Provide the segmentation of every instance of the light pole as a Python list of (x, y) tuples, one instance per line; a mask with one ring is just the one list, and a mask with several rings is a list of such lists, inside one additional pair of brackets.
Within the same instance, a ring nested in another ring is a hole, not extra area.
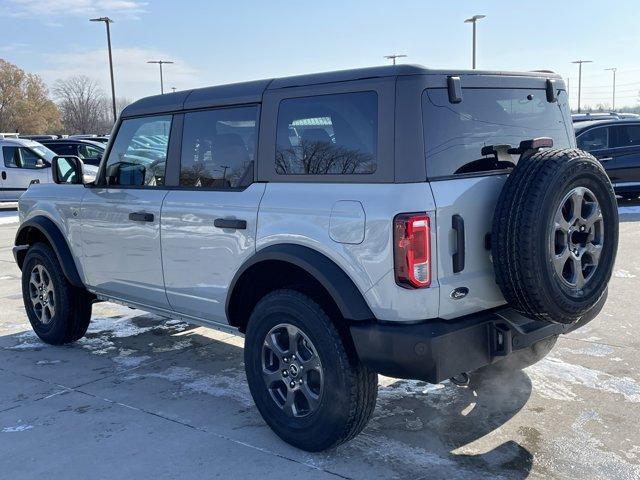
[(116, 122), (117, 118), (116, 99), (115, 94), (114, 77), (113, 68), (112, 53), (110, 33), (110, 23), (113, 23), (113, 20), (108, 17), (102, 17), (98, 18), (94, 18), (88, 20), (90, 21), (95, 22), (104, 22), (106, 26), (108, 48), (108, 52), (111, 84), (112, 102), (114, 123)]
[(617, 68), (613, 67), (615, 68), (606, 68), (605, 71), (612, 71), (613, 75), (613, 86), (612, 105), (612, 111), (616, 112), (615, 111), (615, 102), (616, 82), (616, 76)]
[(151, 64), (159, 64), (160, 76), (161, 90), (161, 94), (164, 94), (163, 79), (163, 67), (162, 69), (163, 64), (172, 64), (175, 62), (162, 60), (158, 60), (156, 61), (149, 61), (146, 63)]
[(463, 21), (466, 23), (472, 23), (472, 69), (476, 70), (476, 27), (477, 21), (486, 17), (486, 15), (475, 15)]
[(581, 113), (581, 84), (582, 64), (585, 63), (593, 63), (592, 61), (588, 60), (578, 60), (571, 62), (579, 65), (579, 69), (578, 88), (578, 113)]
[(403, 58), (407, 57), (407, 55), (401, 54), (393, 54), (389, 55), (385, 55), (384, 58), (392, 60), (392, 65), (396, 65), (396, 59), (399, 58)]

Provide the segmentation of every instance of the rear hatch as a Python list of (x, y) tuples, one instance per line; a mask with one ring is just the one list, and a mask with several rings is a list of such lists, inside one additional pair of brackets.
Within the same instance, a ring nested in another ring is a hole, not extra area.
[(451, 88), (427, 88), (422, 95), (422, 104), (427, 174), (436, 204), (437, 272), (440, 289), (440, 318), (451, 318), (502, 305), (505, 301), (495, 282), (490, 252), (490, 235), (494, 210), (501, 190), (511, 169), (518, 162), (518, 155), (501, 154), (499, 162), (495, 155), (481, 155), (483, 147), (494, 145), (510, 145), (517, 147), (521, 141), (539, 137), (551, 137), (558, 148), (572, 147), (575, 143), (564, 86), (560, 80), (556, 82), (557, 101), (549, 102), (546, 95), (544, 78), (532, 77), (525, 88), (521, 77), (513, 88), (502, 78), (487, 76), (487, 87), (464, 88), (464, 78), (458, 98), (450, 96)]

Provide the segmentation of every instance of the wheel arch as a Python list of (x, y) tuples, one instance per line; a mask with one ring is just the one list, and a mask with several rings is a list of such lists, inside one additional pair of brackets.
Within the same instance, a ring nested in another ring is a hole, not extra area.
[[(17, 247), (26, 246), (30, 246), (40, 241), (48, 244), (53, 250), (62, 268), (63, 273), (69, 282), (74, 286), (84, 288), (84, 285), (80, 276), (72, 254), (67, 242), (59, 227), (50, 219), (44, 216), (37, 216), (28, 220), (21, 224), (16, 235), (14, 245)], [(18, 249), (15, 252), (15, 258), (19, 268), (21, 269), (28, 249)]]
[(294, 244), (279, 244), (267, 247), (259, 251), (242, 265), (231, 282), (226, 303), (226, 312), (229, 323), (243, 331), (254, 305), (267, 293), (279, 288), (296, 288), (311, 297), (332, 313), (338, 314), (347, 321), (357, 321), (372, 320), (374, 316), (362, 294), (350, 277), (333, 261), (321, 253), (308, 247)]

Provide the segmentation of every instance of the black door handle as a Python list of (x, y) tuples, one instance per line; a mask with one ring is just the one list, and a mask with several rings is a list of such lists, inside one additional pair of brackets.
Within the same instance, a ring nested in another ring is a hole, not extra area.
[(247, 228), (247, 224), (246, 220), (219, 218), (214, 220), (214, 226), (218, 228), (227, 229), (239, 229), (243, 230)]
[(2, 171), (2, 174), (1, 175), (3, 180), (6, 180), (7, 176), (6, 171)]
[(456, 234), (456, 251), (453, 255), (453, 273), (459, 273), (464, 269), (465, 263), (465, 231), (463, 218), (460, 215), (456, 214), (452, 216), (452, 227)]
[(134, 212), (129, 214), (129, 220), (140, 222), (153, 222), (154, 220), (154, 214), (150, 213), (142, 212)]

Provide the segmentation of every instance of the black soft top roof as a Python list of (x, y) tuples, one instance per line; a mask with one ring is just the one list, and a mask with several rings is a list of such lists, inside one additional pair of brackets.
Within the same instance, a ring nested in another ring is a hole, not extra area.
[(476, 70), (441, 70), (429, 69), (419, 65), (403, 64), (327, 72), (230, 84), (182, 91), (143, 98), (131, 104), (124, 109), (121, 116), (126, 117), (153, 114), (214, 106), (222, 106), (261, 102), (264, 91), (301, 86), (387, 77), (417, 75), (433, 75), (480, 76), (484, 75), (518, 77), (537, 77), (561, 79), (558, 75), (550, 71), (515, 72)]

